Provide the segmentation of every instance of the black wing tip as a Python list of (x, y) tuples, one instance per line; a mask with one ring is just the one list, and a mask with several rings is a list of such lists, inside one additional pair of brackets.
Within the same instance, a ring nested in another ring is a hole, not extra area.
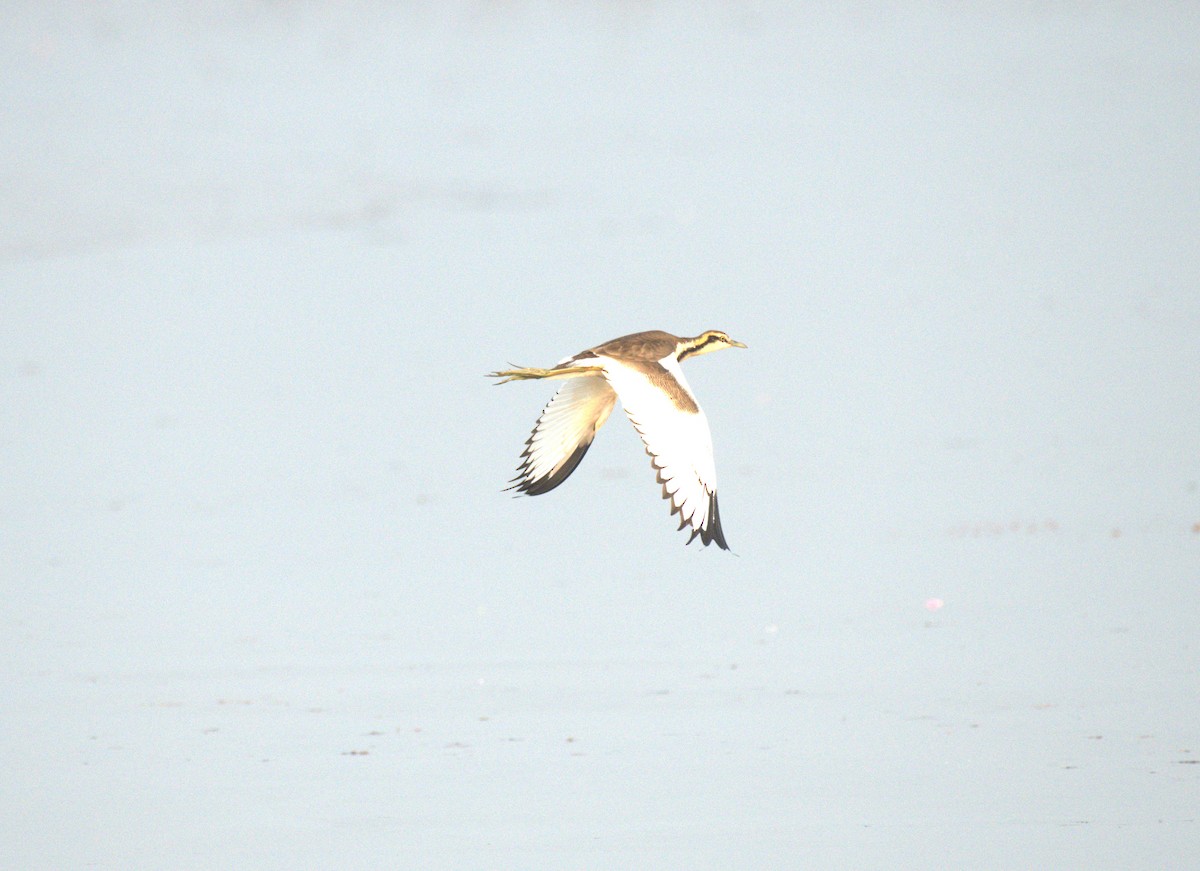
[(505, 488), (505, 492), (512, 490), (518, 491), (516, 495), (541, 495), (558, 487), (571, 475), (589, 449), (592, 441), (581, 442), (575, 450), (558, 468), (547, 475), (536, 479), (529, 479), (527, 475), (529, 468), (527, 463), (518, 468), (518, 476), (510, 481), (511, 486)]
[[(725, 539), (720, 520), (716, 494), (710, 493), (710, 508), (706, 525), (701, 527), (692, 527), (690, 536), (685, 544), (690, 545), (696, 538), (700, 539), (703, 547), (715, 543), (719, 548), (727, 551), (731, 550)], [(681, 519), (681, 531), (689, 522), (685, 519)]]
[(710, 499), (709, 526), (709, 537), (710, 541), (715, 541), (720, 548), (726, 550), (730, 550), (723, 533), (719, 513), (718, 501), (716, 492), (712, 492)]

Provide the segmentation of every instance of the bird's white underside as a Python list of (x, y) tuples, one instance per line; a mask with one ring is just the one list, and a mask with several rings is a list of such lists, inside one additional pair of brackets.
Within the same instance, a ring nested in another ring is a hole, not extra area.
[[(644, 372), (615, 358), (599, 356), (576, 361), (570, 365), (603, 367), (603, 374), (568, 378), (544, 410), (529, 443), (529, 457), (524, 479), (532, 482), (551, 475), (571, 458), (581, 444), (589, 443), (610, 414), (617, 396), (643, 441), (675, 511), (680, 511), (682, 523), (698, 530), (707, 528), (712, 497), (716, 490), (716, 475), (710, 431), (704, 411), (682, 411), (667, 393), (652, 383)], [(690, 396), (694, 397), (676, 358), (673, 354), (658, 361)]]

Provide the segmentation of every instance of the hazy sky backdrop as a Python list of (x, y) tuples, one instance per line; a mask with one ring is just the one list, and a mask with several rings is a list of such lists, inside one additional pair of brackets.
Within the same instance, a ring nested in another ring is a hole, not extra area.
[[(9, 3), (0, 32), (0, 482), (0, 864), (7, 868), (848, 868), (1174, 868), (1194, 859), (1200, 791), (1200, 491), (1200, 60), (1194, 4), (454, 3)], [(634, 430), (616, 413), (573, 478), (549, 495), (514, 500), (502, 492), (550, 385), (490, 385), (483, 374), (508, 362), (542, 366), (609, 338), (651, 328), (689, 335), (719, 327), (750, 347), (689, 361), (686, 372), (713, 426), (724, 529), (734, 554), (682, 544)]]

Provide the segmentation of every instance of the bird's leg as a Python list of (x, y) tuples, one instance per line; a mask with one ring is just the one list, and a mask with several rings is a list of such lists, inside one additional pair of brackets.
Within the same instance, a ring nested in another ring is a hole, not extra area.
[(486, 377), (499, 378), (498, 384), (506, 383), (510, 381), (577, 377), (591, 375), (603, 372), (602, 366), (565, 366), (561, 368), (547, 369), (531, 367), (520, 367), (507, 370), (489, 373)]

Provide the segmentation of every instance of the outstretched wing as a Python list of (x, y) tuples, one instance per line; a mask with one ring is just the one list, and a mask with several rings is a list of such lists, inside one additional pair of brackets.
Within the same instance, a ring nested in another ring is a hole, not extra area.
[(521, 456), (521, 462), (509, 488), (528, 495), (544, 494), (558, 486), (575, 470), (590, 446), (598, 429), (607, 419), (615, 403), (616, 394), (603, 377), (599, 374), (569, 378), (546, 406), (539, 418)]
[(710, 432), (705, 414), (698, 405), (673, 355), (656, 363), (608, 358), (604, 367), (605, 374), (619, 396), (627, 415), (642, 439), (663, 489), (663, 496), (670, 501), (672, 515), (680, 513), (680, 530), (689, 525), (692, 531), (687, 543), (699, 537), (705, 546), (715, 542), (720, 548), (728, 550), (719, 519), (715, 466)]

